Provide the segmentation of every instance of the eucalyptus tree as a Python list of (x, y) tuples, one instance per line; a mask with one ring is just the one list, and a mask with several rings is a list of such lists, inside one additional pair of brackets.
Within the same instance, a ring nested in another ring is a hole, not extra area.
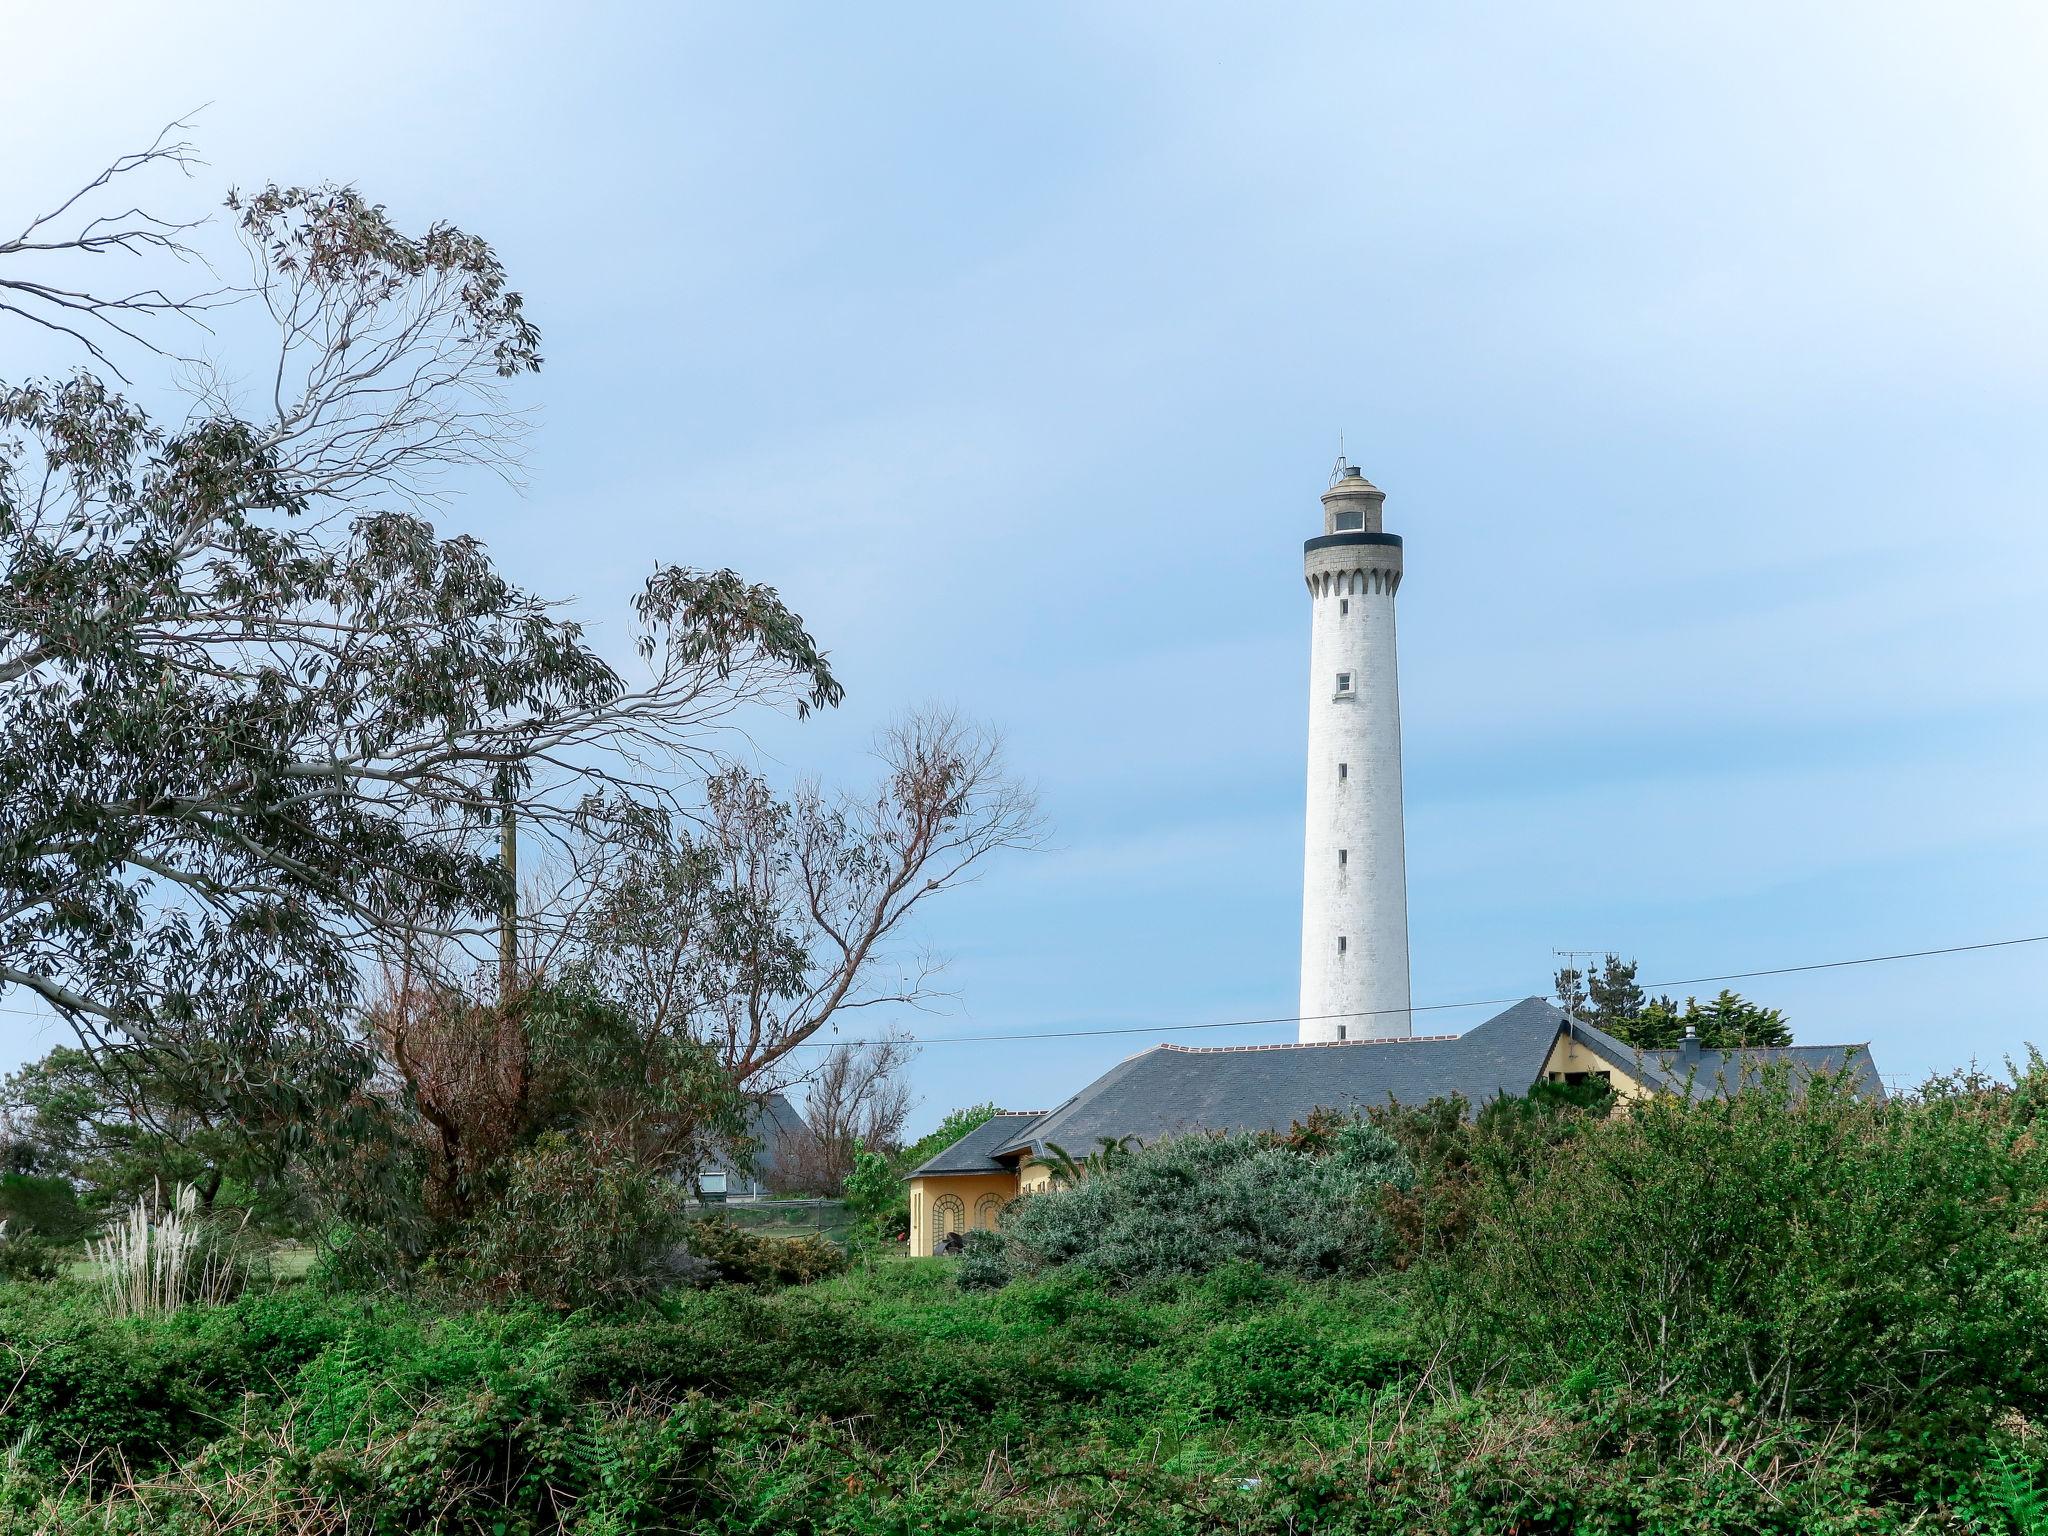
[[(91, 1060), (208, 1125), (258, 1133), (282, 1158), (307, 1148), (329, 1115), (399, 1127), (393, 1156), (442, 1168), (451, 1208), (466, 1207), (523, 1138), (560, 1125), (568, 1102), (608, 1147), (658, 1170), (730, 1125), (724, 1093), (699, 1092), (702, 1063), (754, 1090), (798, 1076), (792, 1052), (850, 1012), (930, 999), (932, 966), (902, 955), (913, 914), (930, 895), (974, 877), (990, 854), (1036, 841), (1036, 810), (989, 732), (937, 711), (914, 716), (884, 736), (882, 781), (859, 797), (805, 784), (785, 798), (738, 760), (740, 711), (832, 707), (843, 694), (824, 651), (775, 591), (727, 572), (656, 563), (633, 603), (632, 660), (607, 658), (573, 618), (499, 572), (479, 539), (438, 526), (459, 469), (516, 477), (526, 423), (510, 391), (541, 366), (540, 335), (489, 244), (445, 222), (411, 234), (353, 188), (263, 186), (226, 202), (246, 279), (193, 295), (150, 284), (102, 299), (76, 276), (19, 275), (18, 261), (217, 260), (200, 225), (135, 212), (93, 215), (91, 197), (154, 168), (192, 169), (188, 146), (170, 139), (118, 162), (0, 253), (0, 314), (69, 336), (100, 370), (0, 384), (0, 994), (33, 995), (70, 1022)], [(120, 343), (159, 361), (176, 353), (160, 323), (185, 318), (214, 330), (212, 359), (181, 359), (168, 410), (107, 381)], [(482, 998), (471, 967), (499, 938), (515, 894), (508, 820), (561, 878), (506, 931), (498, 996)], [(563, 997), (587, 999), (604, 1029), (559, 1030)], [(363, 980), (380, 972), (406, 981), (365, 1010)]]
[[(0, 384), (0, 992), (29, 993), (64, 1017), (103, 1065), (146, 1052), (152, 1073), (295, 1135), (364, 1080), (369, 1060), (348, 1020), (367, 961), (485, 934), (509, 895), (494, 831), (509, 800), (536, 834), (567, 840), (644, 835), (687, 807), (694, 785), (726, 764), (721, 731), (743, 705), (834, 705), (842, 692), (823, 651), (774, 591), (733, 575), (657, 564), (634, 603), (635, 662), (616, 666), (557, 608), (504, 577), (476, 538), (435, 526), (451, 469), (514, 467), (523, 423), (505, 391), (542, 365), (538, 332), (490, 245), (444, 222), (410, 234), (352, 188), (266, 186), (227, 202), (249, 277), (226, 296), (100, 299), (63, 279), (0, 277), (0, 309), (75, 335), (95, 360), (138, 319), (236, 299), (265, 339), (240, 365), (184, 370), (175, 414), (151, 410), (93, 372)], [(190, 254), (194, 227), (134, 214), (87, 218), (67, 240), (39, 221), (0, 258)], [(120, 161), (87, 192), (163, 160)]]

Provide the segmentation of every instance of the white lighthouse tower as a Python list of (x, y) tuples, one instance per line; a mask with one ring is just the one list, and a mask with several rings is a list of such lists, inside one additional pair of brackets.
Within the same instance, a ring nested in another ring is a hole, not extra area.
[(1395, 597), (1404, 567), (1401, 537), (1382, 531), (1384, 494), (1341, 458), (1322, 501), (1324, 530), (1305, 544), (1305, 573), (1312, 604), (1304, 891), (1298, 1040), (1309, 1043), (1411, 1035), (1400, 719), (1397, 675)]

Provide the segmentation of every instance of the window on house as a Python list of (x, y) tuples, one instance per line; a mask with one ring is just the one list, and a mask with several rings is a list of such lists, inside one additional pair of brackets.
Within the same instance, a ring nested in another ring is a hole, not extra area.
[(1336, 690), (1339, 694), (1350, 692), (1352, 685), (1352, 674), (1345, 672), (1337, 673), (1336, 684)]
[(1337, 939), (1337, 950), (1340, 955), (1346, 953), (1348, 945), (1348, 940), (1346, 936), (1339, 935)]

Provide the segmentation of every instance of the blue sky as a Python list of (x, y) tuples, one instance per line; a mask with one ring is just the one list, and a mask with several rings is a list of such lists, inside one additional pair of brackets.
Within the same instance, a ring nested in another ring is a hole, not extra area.
[[(654, 559), (733, 568), (778, 586), (831, 648), (850, 695), (833, 717), (761, 732), (784, 772), (854, 778), (874, 727), (908, 704), (947, 700), (1004, 728), (1016, 766), (1040, 785), (1054, 841), (932, 910), (921, 936), (949, 957), (950, 1011), (902, 1022), (930, 1035), (1163, 1025), (1294, 1011), (1307, 615), (1298, 559), (1341, 430), (1409, 542), (1401, 605), (1414, 993), (1418, 1004), (1546, 991), (1553, 946), (1620, 949), (1657, 980), (2048, 932), (2043, 489), (2048, 486), (2047, 21), (2030, 5), (1645, 5), (393, 6), (330, 8), (110, 5), (90, 35), (55, 5), (9, 9), (0, 44), (15, 65), (0, 104), (0, 207), (21, 210), (197, 103), (211, 181), (349, 179), (415, 226), (445, 216), (496, 241), (547, 340), (528, 493), (477, 485), (451, 515), (529, 584), (568, 597), (609, 637)], [(2014, 1050), (2041, 1030), (2048, 945), (1754, 983), (1808, 1041), (1869, 1039), (1893, 1078)], [(1050, 1105), (1150, 1036), (929, 1046), (914, 1067), (922, 1126), (959, 1102)], [(0, 1065), (44, 1048), (32, 1018), (0, 1013)], [(6, 331), (6, 373), (42, 363), (31, 341)], [(1272, 1028), (1185, 1036), (1216, 1044), (1291, 1037)]]

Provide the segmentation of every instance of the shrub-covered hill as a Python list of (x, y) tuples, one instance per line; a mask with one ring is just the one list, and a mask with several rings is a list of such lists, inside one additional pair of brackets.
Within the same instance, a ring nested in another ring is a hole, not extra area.
[[(2048, 1139), (2036, 1133), (2047, 1076), (2036, 1061), (2008, 1084), (1954, 1079), (1893, 1105), (1868, 1105), (1825, 1081), (1768, 1083), (1726, 1102), (1502, 1102), (1469, 1121), (1455, 1106), (1306, 1125), (1283, 1137), (1118, 1151), (1073, 1190), (1039, 1196), (970, 1261), (880, 1260), (838, 1275), (767, 1264), (733, 1233), (713, 1234), (718, 1283), (609, 1315), (300, 1287), (118, 1322), (95, 1290), (49, 1281), (0, 1287), (0, 1530), (138, 1532), (912, 1532), (1367, 1533), (1371, 1536), (1678, 1536), (1682, 1533), (2036, 1533), (2048, 1529)], [(1349, 1233), (1336, 1252), (1296, 1236), (1305, 1221)], [(1285, 1199), (1253, 1199), (1262, 1172), (1284, 1182)]]
[(48, 1285), (0, 1290), (0, 1335), (11, 1446), (0, 1481), (7, 1531), (281, 1531), (1126, 1532), (1963, 1531), (1968, 1513), (1998, 1519), (1999, 1476), (2024, 1493), (2019, 1463), (1972, 1462), (1951, 1523), (1904, 1498), (1841, 1426), (1758, 1419), (1725, 1402), (1622, 1388), (1590, 1372), (1548, 1385), (1462, 1392), (1421, 1349), (1410, 1304), (1417, 1277), (1298, 1283), (1242, 1265), (1139, 1292), (1112, 1292), (1083, 1272), (1052, 1273), (995, 1291), (961, 1291), (944, 1263), (917, 1260), (771, 1295), (732, 1289), (675, 1296), (658, 1317), (606, 1322), (526, 1311), (433, 1312), (410, 1303), (331, 1296), (307, 1286), (147, 1323), (106, 1321), (84, 1293)]

